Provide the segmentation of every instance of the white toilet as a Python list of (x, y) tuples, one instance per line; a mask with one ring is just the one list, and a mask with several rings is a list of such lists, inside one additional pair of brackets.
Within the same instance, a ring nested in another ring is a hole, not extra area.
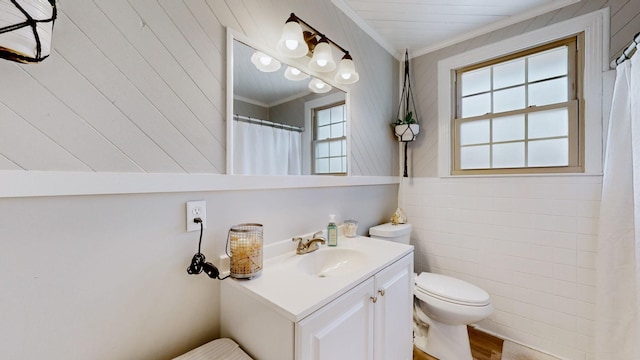
[[(425, 337), (420, 330), (415, 336), (414, 344), (421, 350), (441, 360), (472, 360), (471, 352), (467, 330), (467, 325), (482, 320), (491, 314), (493, 310), (488, 293), (482, 289), (465, 281), (448, 276), (424, 272), (416, 276), (414, 292), (415, 297), (414, 306), (414, 314), (418, 321), (428, 324), (428, 330)], [(397, 224), (386, 223), (369, 229), (369, 235), (374, 238), (409, 244), (410, 240), (411, 224)], [(418, 331), (421, 326), (414, 326)]]

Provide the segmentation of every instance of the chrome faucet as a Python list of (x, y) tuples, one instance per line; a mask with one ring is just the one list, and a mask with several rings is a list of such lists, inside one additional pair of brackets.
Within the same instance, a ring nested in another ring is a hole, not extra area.
[(312, 235), (311, 239), (309, 239), (305, 242), (301, 237), (293, 238), (292, 237), (292, 241), (298, 241), (298, 245), (296, 250), (296, 254), (304, 254), (315, 251), (319, 249), (318, 243), (325, 244), (325, 239), (321, 235), (323, 231), (318, 231)]

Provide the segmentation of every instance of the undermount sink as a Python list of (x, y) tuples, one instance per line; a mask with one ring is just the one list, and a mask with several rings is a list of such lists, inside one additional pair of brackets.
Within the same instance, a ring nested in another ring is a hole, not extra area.
[(318, 277), (327, 277), (338, 276), (358, 270), (364, 267), (366, 263), (366, 255), (362, 252), (354, 249), (332, 248), (320, 248), (322, 249), (304, 255), (300, 255), (300, 259), (298, 264), (298, 268), (307, 274)]

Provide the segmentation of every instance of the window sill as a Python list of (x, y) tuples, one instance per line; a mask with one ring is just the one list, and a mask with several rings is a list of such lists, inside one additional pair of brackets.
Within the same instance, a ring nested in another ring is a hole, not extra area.
[(437, 177), (444, 179), (454, 179), (477, 178), (508, 178), (527, 177), (531, 178), (540, 177), (600, 177), (604, 175), (601, 173), (584, 173), (567, 172), (563, 173), (536, 173), (504, 174), (477, 174), (455, 175), (442, 175)]

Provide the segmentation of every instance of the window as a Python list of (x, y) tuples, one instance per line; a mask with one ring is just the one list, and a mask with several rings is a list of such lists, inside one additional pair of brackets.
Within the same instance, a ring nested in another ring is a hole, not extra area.
[(582, 36), (579, 35), (456, 69), (454, 79), (454, 115), (451, 134), (453, 143), (452, 174), (474, 174), (560, 172), (582, 172), (583, 156), (581, 134), (583, 123), (580, 108), (581, 88)]
[[(467, 51), (439, 60), (437, 66), (437, 108), (438, 124), (437, 141), (438, 151), (437, 160), (438, 176), (443, 177), (458, 175), (462, 171), (454, 169), (455, 147), (455, 125), (453, 120), (456, 116), (456, 101), (454, 81), (456, 70), (530, 49), (562, 39), (581, 34), (578, 49), (583, 55), (578, 61), (579, 68), (577, 72), (580, 125), (578, 139), (580, 152), (584, 154), (580, 160), (581, 167), (574, 170), (562, 167), (567, 172), (579, 172), (588, 175), (602, 175), (603, 135), (603, 124), (609, 120), (602, 112), (607, 110), (603, 103), (603, 99), (610, 98), (609, 88), (603, 79), (603, 70), (608, 69), (608, 60), (609, 21), (610, 17), (609, 8), (604, 8), (599, 10), (517, 35), (496, 42), (473, 48)], [(462, 174), (487, 173), (492, 175), (502, 172), (517, 172), (522, 173), (544, 171), (544, 168), (529, 168), (474, 170), (463, 171)]]
[(346, 174), (346, 123), (345, 102), (340, 102), (328, 106), (313, 109), (313, 121), (314, 125), (313, 144), (313, 162), (314, 166), (313, 171), (314, 174)]

